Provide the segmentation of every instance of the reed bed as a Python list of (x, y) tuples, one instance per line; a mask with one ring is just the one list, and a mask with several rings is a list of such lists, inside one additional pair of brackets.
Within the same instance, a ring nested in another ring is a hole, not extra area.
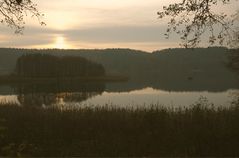
[(186, 156), (231, 156), (229, 157), (239, 156), (239, 107), (237, 103), (232, 103), (231, 107), (216, 107), (206, 101), (201, 101), (188, 107), (180, 108), (167, 108), (163, 106), (153, 105), (149, 108), (118, 108), (113, 106), (76, 108), (59, 109), (54, 107), (45, 109), (33, 106), (21, 106), (3, 102), (0, 106), (0, 156), (16, 156), (33, 157), (40, 156), (49, 157), (82, 156), (87, 157), (91, 156), (98, 157), (105, 156), (109, 157), (130, 156), (144, 157), (163, 156), (173, 156), (177, 157)]

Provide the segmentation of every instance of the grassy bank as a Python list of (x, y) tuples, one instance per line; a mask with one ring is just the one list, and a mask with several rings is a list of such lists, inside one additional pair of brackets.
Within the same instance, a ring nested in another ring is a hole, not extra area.
[(62, 110), (54, 108), (45, 109), (41, 108), (25, 107), (21, 107), (14, 105), (0, 105), (0, 155), (3, 156), (239, 156), (239, 107), (235, 104), (228, 108), (217, 108), (210, 106), (204, 102), (196, 104), (189, 108), (179, 109), (158, 108), (154, 107), (147, 109), (120, 109), (111, 107), (87, 108)]

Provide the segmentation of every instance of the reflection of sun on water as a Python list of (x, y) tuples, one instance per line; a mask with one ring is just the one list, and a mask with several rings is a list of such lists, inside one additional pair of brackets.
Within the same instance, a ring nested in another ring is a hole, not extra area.
[(66, 46), (64, 37), (60, 36), (58, 38), (57, 36), (54, 46), (55, 48), (62, 49), (67, 48), (67, 44)]
[(20, 105), (20, 103), (17, 96), (15, 95), (3, 95), (1, 96), (0, 94), (0, 104), (13, 104), (11, 105), (15, 104)]

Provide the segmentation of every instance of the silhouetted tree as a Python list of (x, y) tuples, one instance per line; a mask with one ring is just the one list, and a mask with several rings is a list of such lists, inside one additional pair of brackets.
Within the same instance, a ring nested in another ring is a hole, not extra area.
[(182, 0), (182, 3), (175, 3), (168, 6), (164, 6), (162, 12), (158, 12), (159, 18), (172, 17), (168, 23), (168, 27), (165, 35), (168, 39), (170, 33), (175, 32), (180, 35), (180, 36), (183, 41), (183, 45), (186, 47), (194, 47), (201, 42), (201, 38), (204, 33), (209, 34), (209, 38), (208, 42), (212, 45), (217, 42), (222, 45), (224, 44), (229, 45), (233, 47), (238, 47), (239, 35), (238, 22), (239, 24), (239, 12), (238, 12), (231, 16), (224, 13), (219, 14), (212, 10), (217, 6), (230, 4), (229, 3), (234, 0)]
[(21, 77), (28, 77), (32, 78), (39, 77), (81, 77), (105, 76), (105, 72), (104, 67), (100, 64), (90, 61), (82, 57), (73, 57), (69, 56), (59, 57), (51, 55), (43, 54), (29, 54), (21, 56), (17, 61), (16, 66), (16, 74)]
[(4, 24), (15, 30), (15, 33), (22, 33), (25, 24), (24, 17), (28, 16), (27, 15), (27, 14), (31, 14), (32, 17), (36, 17), (41, 25), (45, 25), (45, 23), (41, 21), (41, 19), (44, 15), (39, 12), (37, 8), (37, 5), (30, 0), (0, 0), (0, 23)]

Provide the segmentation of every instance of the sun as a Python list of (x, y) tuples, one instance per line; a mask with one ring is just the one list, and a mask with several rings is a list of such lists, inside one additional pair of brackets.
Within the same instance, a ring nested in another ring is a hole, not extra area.
[(60, 36), (56, 37), (56, 38), (54, 46), (55, 48), (62, 49), (67, 48), (67, 46), (65, 42), (65, 38), (61, 36)]

